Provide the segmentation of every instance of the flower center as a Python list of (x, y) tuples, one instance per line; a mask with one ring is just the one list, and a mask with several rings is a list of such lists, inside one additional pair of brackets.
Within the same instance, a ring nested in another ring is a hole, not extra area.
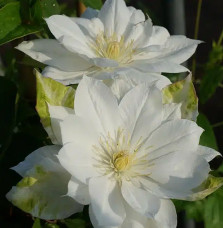
[(124, 39), (124, 36), (120, 37), (119, 37), (114, 33), (112, 36), (108, 37), (103, 33), (99, 33), (101, 34), (98, 34), (96, 39), (95, 42), (91, 43), (91, 47), (97, 56), (103, 58), (107, 58), (115, 60), (121, 64), (126, 64), (132, 61), (132, 57), (134, 52), (133, 47), (133, 41), (126, 43)]
[(107, 51), (107, 54), (108, 58), (113, 59), (117, 59), (119, 57), (120, 53), (120, 46), (119, 42), (115, 41), (111, 41), (113, 42), (108, 43), (106, 53)]
[(117, 152), (113, 154), (113, 164), (115, 168), (118, 172), (121, 172), (126, 170), (130, 167), (132, 158), (132, 156), (130, 156), (130, 155), (123, 151), (119, 152)]
[(93, 154), (94, 165), (100, 174), (104, 175), (108, 175), (120, 182), (124, 179), (129, 180), (138, 176), (146, 176), (150, 175), (148, 169), (151, 165), (147, 158), (147, 156), (142, 148), (143, 142), (141, 138), (133, 144), (131, 142), (131, 137), (122, 130), (119, 129), (114, 136), (109, 135), (111, 134), (101, 136), (97, 145), (92, 146)]

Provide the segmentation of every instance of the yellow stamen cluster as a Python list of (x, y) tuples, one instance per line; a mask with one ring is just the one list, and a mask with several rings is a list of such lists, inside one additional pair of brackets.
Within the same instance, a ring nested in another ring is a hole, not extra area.
[(121, 151), (122, 152), (117, 152), (113, 154), (113, 162), (115, 169), (117, 172), (121, 172), (126, 170), (130, 167), (132, 160), (132, 156), (125, 152)]
[(138, 154), (143, 144), (141, 139), (133, 145), (132, 145), (130, 137), (125, 134), (123, 130), (118, 130), (116, 134), (112, 138), (109, 132), (107, 136), (102, 136), (99, 141), (98, 145), (93, 146), (94, 155), (93, 159), (95, 160), (94, 165), (99, 171), (103, 175), (110, 175), (120, 182), (124, 178), (127, 180), (139, 176), (146, 176), (151, 175), (146, 172), (147, 168), (151, 166), (145, 155)]
[(125, 64), (130, 62), (132, 61), (133, 49), (133, 41), (132, 41), (127, 44), (126, 44), (123, 35), (120, 39), (115, 33), (112, 36), (108, 37), (103, 34), (105, 33), (100, 33), (97, 37), (95, 41), (91, 46), (97, 56), (99, 57), (112, 59), (117, 61), (121, 64)]

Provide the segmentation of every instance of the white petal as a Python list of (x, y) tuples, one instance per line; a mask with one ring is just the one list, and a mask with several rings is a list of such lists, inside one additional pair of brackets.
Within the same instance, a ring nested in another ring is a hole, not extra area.
[(155, 220), (157, 224), (158, 222), (159, 228), (176, 228), (177, 224), (177, 216), (174, 204), (169, 200), (163, 200), (162, 198), (160, 208), (158, 212), (155, 216)]
[(159, 227), (156, 222), (156, 221), (152, 219), (148, 219), (147, 217), (142, 215), (136, 211), (131, 207), (129, 205), (125, 205), (126, 213), (126, 218), (123, 224), (118, 228), (148, 228), (162, 228), (164, 227)]
[(217, 156), (222, 156), (221, 153), (217, 152), (219, 151), (214, 150), (214, 149), (199, 145), (198, 150), (197, 152), (208, 162), (209, 162)]
[(188, 69), (187, 68), (183, 66), (172, 62), (167, 59), (161, 60), (154, 58), (156, 59), (150, 59), (136, 60), (132, 62), (129, 66), (141, 71), (146, 72), (157, 72), (174, 73), (179, 73), (188, 71)]
[[(49, 160), (51, 161), (51, 164), (57, 164), (58, 162), (58, 160), (56, 156), (61, 148), (61, 146), (55, 145), (51, 146), (48, 146), (42, 147), (36, 150), (26, 157), (24, 161), (13, 167), (11, 168), (15, 171), (24, 177), (33, 167), (39, 163)], [(44, 168), (48, 170), (55, 168), (55, 166), (52, 166), (54, 167), (44, 165)], [(63, 168), (59, 166), (57, 167), (62, 169), (60, 170), (63, 170)]]
[(164, 27), (158, 26), (153, 26), (153, 31), (151, 37), (149, 41), (149, 45), (161, 45), (165, 44), (165, 43), (170, 36), (169, 32)]
[[(63, 219), (69, 217), (73, 214), (83, 211), (83, 207), (79, 204), (70, 197), (64, 195), (66, 191), (64, 183), (60, 182), (58, 185), (58, 181), (62, 181), (62, 178), (55, 175), (53, 176), (47, 178), (49, 179), (45, 179), (45, 182), (39, 182), (33, 186), (29, 187), (14, 187), (7, 193), (6, 198), (10, 201), (16, 206), (27, 213), (30, 213), (33, 217), (37, 217), (42, 219), (47, 220)], [(54, 191), (56, 187), (58, 191)], [(59, 189), (58, 188), (60, 184)]]
[(90, 204), (90, 197), (88, 187), (88, 185), (82, 183), (75, 178), (73, 177), (72, 176), (68, 184), (68, 191), (67, 195), (71, 197), (77, 201), (79, 203), (85, 205)]
[(85, 119), (75, 115), (68, 115), (60, 124), (62, 139), (62, 141), (64, 145), (70, 142), (74, 142), (82, 144), (86, 146), (90, 149), (97, 141), (98, 143), (99, 134), (94, 128), (94, 126), (87, 118)]
[(121, 71), (116, 73), (116, 74), (113, 79), (104, 80), (104, 82), (112, 91), (118, 100), (120, 102), (126, 93), (136, 86), (143, 83), (150, 83), (152, 87), (154, 84), (157, 88), (161, 89), (170, 84), (171, 84), (170, 80), (168, 78), (156, 73), (145, 73), (137, 71), (133, 69), (128, 69)]
[[(125, 40), (125, 44), (128, 45), (130, 42), (137, 40), (144, 31), (144, 28), (145, 22), (140, 22), (142, 23), (134, 24), (129, 24), (125, 31), (124, 36)], [(135, 42), (133, 43), (134, 47), (133, 45), (134, 49), (136, 47)]]
[(175, 208), (172, 202), (168, 200), (162, 200), (161, 198), (161, 203), (160, 208), (158, 212), (155, 216), (155, 219), (149, 219), (145, 216), (144, 216), (137, 212), (132, 208), (129, 205), (125, 204), (126, 216), (126, 218), (122, 225), (118, 227), (99, 226), (92, 211), (91, 205), (89, 208), (89, 213), (91, 220), (92, 223), (95, 228), (148, 228), (176, 228), (177, 222), (177, 217), (176, 213)]
[[(173, 152), (160, 158), (154, 159), (154, 165), (151, 169), (151, 178), (161, 183), (165, 183), (167, 188), (172, 185), (168, 183), (174, 182), (174, 180), (183, 182), (182, 185), (188, 185), (187, 189), (191, 189), (198, 186), (200, 184), (206, 179), (210, 170), (209, 165), (206, 161), (195, 154), (196, 153), (185, 151), (181, 151)], [(188, 184), (193, 181), (194, 183)], [(180, 188), (180, 185), (177, 187)], [(184, 189), (183, 187), (182, 193)]]
[(134, 41), (134, 47), (141, 48), (146, 47), (149, 43), (150, 38), (152, 34), (153, 29), (152, 24), (152, 22), (150, 18), (148, 19), (144, 22), (142, 22), (143, 27), (143, 31), (142, 32), (138, 38), (138, 39)]
[(169, 61), (176, 63), (180, 63), (184, 62), (193, 55), (198, 45), (199, 44), (203, 42), (200, 42), (202, 41), (189, 39), (184, 36), (170, 36), (164, 46), (164, 50), (159, 59), (166, 59)]
[(90, 61), (94, 64), (99, 67), (118, 67), (118, 62), (114, 60), (105, 58), (99, 58), (95, 57), (97, 58), (90, 58), (92, 59), (88, 61)]
[(104, 26), (102, 22), (98, 18), (94, 18), (90, 20), (85, 18), (80, 18), (74, 17), (76, 18), (72, 18), (72, 19), (79, 27), (83, 33), (84, 34), (90, 39), (92, 39), (92, 42), (95, 42), (97, 35), (104, 32)]
[(61, 144), (62, 146), (61, 130), (60, 126), (60, 122), (64, 120), (68, 115), (73, 114), (74, 114), (74, 110), (72, 109), (61, 106), (53, 106), (49, 104), (48, 103), (48, 108), (50, 115), (51, 126), (53, 133), (56, 138), (56, 139), (60, 146)]
[(149, 147), (149, 156), (150, 160), (155, 159), (171, 152), (179, 150), (185, 150), (185, 148), (188, 148), (188, 151), (196, 151), (198, 147), (201, 133), (202, 135), (203, 129), (197, 126), (197, 124), (192, 121), (186, 120), (181, 120), (183, 119), (177, 120), (178, 119), (170, 121), (169, 121), (163, 124), (157, 129), (155, 130), (145, 144), (145, 147)]
[(25, 176), (23, 180), (19, 182), (17, 186), (12, 188), (10, 192), (7, 194), (7, 198), (16, 206), (28, 213), (32, 214), (32, 216), (47, 220), (59, 219), (63, 219), (73, 214), (81, 211), (83, 207), (71, 198), (67, 196), (65, 196), (67, 191), (68, 182), (70, 178), (70, 174), (61, 166), (56, 156), (59, 150), (60, 146), (47, 146), (39, 149), (33, 152), (33, 153), (26, 157), (25, 161), (21, 163), (15, 167), (13, 169), (23, 176)]
[(118, 103), (115, 97), (110, 90), (104, 83), (94, 79), (88, 77), (84, 77), (80, 83), (77, 89), (75, 97), (75, 111), (77, 115), (89, 120), (97, 129), (107, 135), (109, 131), (112, 135), (115, 129), (116, 131), (120, 122), (120, 118), (118, 110)]
[(92, 224), (94, 228), (120, 228), (120, 226), (106, 226), (108, 225), (104, 226), (100, 226), (96, 217), (93, 211), (92, 206), (90, 203), (89, 208), (89, 216)]
[(91, 73), (95, 70), (95, 68), (91, 68), (81, 71), (76, 71), (72, 72), (62, 71), (57, 68), (49, 67), (45, 67), (44, 71), (42, 73), (43, 76), (48, 77), (60, 82), (61, 83), (65, 85), (74, 84), (75, 84), (79, 83), (83, 76)]
[(98, 12), (100, 11), (91, 8), (89, 7), (88, 7), (81, 16), (83, 18), (91, 19), (97, 17), (98, 16)]
[(97, 221), (100, 226), (120, 226), (125, 218), (125, 210), (123, 205), (123, 201), (118, 183), (116, 181), (112, 181), (105, 176), (101, 177), (95, 178), (90, 178), (89, 185), (89, 193), (90, 191), (92, 210), (94, 215)]
[(89, 57), (93, 57), (95, 56), (93, 52), (88, 45), (88, 40), (79, 27), (72, 19), (63, 15), (54, 15), (46, 19), (46, 22), (51, 32), (52, 32), (56, 39), (60, 41), (68, 50), (72, 50), (72, 52), (73, 52), (85, 55)]
[(98, 17), (104, 24), (105, 29), (105, 33), (109, 36), (110, 36), (114, 33), (118, 35), (119, 36), (121, 36), (125, 30), (129, 22), (129, 20), (131, 16), (131, 14), (124, 1), (125, 0), (107, 0), (104, 4), (102, 8), (99, 12)]
[(164, 104), (163, 107), (163, 121), (168, 121), (176, 119), (181, 119), (181, 104), (171, 103), (169, 104)]
[(138, 10), (133, 7), (128, 7), (129, 10), (131, 14), (130, 21), (130, 23), (135, 24), (135, 25), (141, 22), (145, 21), (145, 17), (144, 13), (140, 10)]
[(59, 151), (58, 158), (61, 164), (70, 174), (81, 182), (86, 184), (88, 179), (95, 176), (97, 176), (100, 174), (95, 170), (97, 169), (93, 166), (92, 157), (92, 149), (89, 149), (89, 147), (85, 145), (80, 145), (73, 143), (68, 143)]
[(137, 211), (141, 214), (149, 218), (153, 218), (158, 211), (160, 206), (160, 200), (155, 196), (148, 192), (144, 190), (134, 186), (131, 182), (127, 181), (122, 181), (121, 192), (122, 190), (122, 195), (126, 201), (133, 209)]
[(21, 51), (28, 55), (32, 58), (47, 65), (53, 66), (66, 71), (77, 71), (84, 70), (90, 67), (91, 65), (85, 60), (79, 56), (69, 51), (62, 46), (57, 40), (49, 39), (38, 39), (40, 40), (26, 41), (25, 41), (18, 45), (16, 48)]
[(154, 194), (160, 197), (165, 198), (181, 199), (185, 199), (193, 193), (193, 189), (199, 186), (207, 179), (210, 168), (208, 163), (202, 157), (197, 155), (196, 152), (184, 150), (172, 152), (167, 155), (163, 156), (152, 161), (153, 165), (150, 170), (150, 174), (149, 178), (141, 178), (141, 184)]
[(158, 127), (161, 122), (162, 118), (162, 101), (161, 92), (157, 88), (153, 87), (149, 88), (149, 86), (144, 83), (144, 84), (139, 85), (134, 88), (127, 93), (121, 101), (119, 107), (123, 122), (126, 127), (123, 128), (128, 129), (128, 133), (132, 137), (132, 141), (135, 142), (141, 138), (145, 139), (154, 129)]
[(92, 58), (93, 58), (97, 57), (95, 53), (88, 44), (91, 42), (91, 38), (90, 40), (86, 35), (85, 37), (83, 33), (81, 30), (78, 25), (75, 24), (75, 22), (71, 22), (76, 25), (81, 32), (85, 38), (85, 43), (84, 44), (80, 42), (81, 38), (77, 38), (75, 41), (74, 38), (68, 35), (66, 37), (65, 35), (58, 38), (58, 41), (68, 50), (74, 53), (76, 53), (83, 57), (84, 59), (88, 61)]

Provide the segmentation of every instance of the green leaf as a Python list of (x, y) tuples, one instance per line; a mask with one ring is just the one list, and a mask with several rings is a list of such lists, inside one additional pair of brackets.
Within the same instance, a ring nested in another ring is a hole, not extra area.
[(188, 219), (193, 219), (198, 222), (201, 222), (203, 220), (204, 208), (204, 200), (198, 200), (200, 201), (192, 202), (186, 202), (185, 205), (186, 215)]
[(222, 228), (223, 226), (223, 218), (222, 214), (223, 210), (223, 193), (222, 189), (221, 189), (211, 196), (208, 199), (205, 204), (204, 212), (204, 216), (205, 228)]
[(24, 37), (25, 36), (33, 34), (41, 31), (42, 29), (41, 27), (33, 25), (34, 26), (20, 25), (18, 26), (13, 30), (8, 33), (4, 38), (0, 39), (0, 45), (1, 45), (14, 40), (20, 38)]
[(50, 223), (45, 223), (43, 228), (60, 228), (60, 226), (56, 224)]
[(16, 2), (18, 0), (0, 0), (0, 7), (2, 7), (7, 4), (12, 2)]
[(42, 228), (41, 223), (39, 218), (36, 218), (32, 227), (33, 228)]
[(218, 150), (218, 148), (214, 132), (212, 127), (209, 121), (205, 115), (201, 113), (200, 113), (197, 119), (197, 124), (204, 129), (204, 131), (200, 138), (200, 145), (201, 145), (213, 148), (213, 149)]
[(46, 78), (41, 75), (38, 71), (36, 71), (37, 89), (37, 101), (36, 108), (39, 115), (42, 123), (44, 127), (52, 141), (52, 142), (56, 142), (54, 136), (53, 131), (51, 128), (51, 123), (50, 116), (47, 103), (48, 103), (55, 106), (62, 106), (70, 108), (74, 108), (74, 97), (75, 91), (72, 87), (66, 86), (50, 78)]
[(20, 15), (20, 3), (18, 2), (13, 2), (6, 5), (2, 8), (0, 10), (0, 45), (4, 44), (13, 40), (41, 31), (42, 28), (40, 26), (34, 25), (22, 24), (22, 21)]
[(76, 218), (77, 219), (68, 219), (64, 220), (64, 224), (65, 224), (67, 228), (75, 228), (73, 227), (78, 228), (85, 228), (86, 226), (86, 222), (84, 220)]
[(19, 2), (13, 2), (6, 5), (2, 8), (0, 10), (0, 40), (4, 38), (8, 33), (12, 31), (18, 26), (21, 24), (20, 11), (20, 6)]
[(43, 18), (49, 17), (56, 14), (60, 14), (60, 8), (58, 2), (55, 0), (49, 0), (41, 1), (39, 0), (42, 10), (42, 14)]
[(102, 1), (100, 0), (81, 0), (85, 5), (86, 7), (90, 7), (96, 9), (100, 9), (102, 5)]
[(223, 177), (215, 177), (211, 175), (209, 175), (208, 179), (203, 182), (200, 186), (192, 190), (194, 193), (190, 195), (187, 199), (188, 200), (193, 201), (197, 200), (201, 200), (203, 199), (214, 192), (218, 189), (223, 185)]
[(207, 68), (206, 68), (203, 79), (202, 80), (200, 88), (200, 95), (199, 95), (201, 103), (203, 104), (207, 102), (214, 94), (220, 83), (222, 82), (223, 78), (223, 66), (218, 66), (214, 65)]
[(39, 21), (43, 21), (43, 19), (49, 17), (53, 15), (60, 14), (60, 8), (58, 2), (55, 0), (47, 0), (41, 1), (43, 0), (37, 0), (34, 6), (33, 7), (32, 12), (33, 10), (33, 19)]
[(171, 84), (163, 89), (163, 102), (164, 104), (175, 103), (180, 103), (182, 104), (181, 108), (182, 118), (187, 119), (196, 120), (196, 118), (198, 114), (198, 100), (192, 81), (191, 77), (190, 75), (183, 80), (182, 80), (175, 83)]
[(220, 83), (222, 82), (223, 78), (223, 65), (222, 67), (223, 59), (223, 47), (222, 43), (223, 35), (223, 30), (222, 33), (219, 39), (218, 43), (213, 42), (213, 46), (211, 51), (209, 55), (209, 59), (206, 65), (204, 70), (204, 74), (200, 87), (200, 102), (204, 104), (209, 99), (212, 97)]

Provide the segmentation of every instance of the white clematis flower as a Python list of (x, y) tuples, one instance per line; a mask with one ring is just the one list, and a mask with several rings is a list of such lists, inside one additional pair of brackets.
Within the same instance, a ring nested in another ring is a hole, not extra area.
[(187, 71), (187, 69), (180, 64), (187, 60), (195, 51), (200, 41), (189, 39), (184, 36), (171, 36), (165, 28), (157, 26), (153, 26), (150, 18), (146, 19), (141, 10), (137, 10), (132, 7), (127, 7), (124, 0), (107, 0), (100, 11), (95, 11), (91, 9), (87, 9), (82, 18), (72, 18), (62, 15), (55, 15), (45, 19), (50, 30), (56, 39), (42, 39), (31, 41), (21, 43), (17, 48), (36, 60), (48, 65), (43, 72), (46, 77), (50, 77), (65, 84), (69, 84), (78, 83), (83, 75), (91, 76), (100, 79), (106, 79), (111, 77), (124, 68), (132, 68), (142, 72), (165, 72), (174, 73)]
[(78, 202), (84, 204), (90, 204), (90, 215), (95, 227), (126, 227), (130, 224), (138, 223), (145, 228), (153, 219), (157, 220), (157, 226), (166, 227), (176, 227), (176, 211), (169, 198), (180, 199), (187, 199), (194, 191), (208, 176), (210, 169), (208, 161), (217, 155), (217, 152), (208, 148), (199, 146), (199, 140), (202, 130), (195, 122), (181, 119), (180, 105), (162, 105), (162, 92), (154, 86), (149, 86), (145, 83), (138, 85), (125, 94), (120, 103), (106, 85), (99, 81), (84, 76), (77, 89), (75, 97), (75, 114), (70, 114), (60, 121), (61, 133), (63, 146), (58, 155), (59, 162), (72, 176), (68, 186), (68, 195), (72, 197)]
[(83, 206), (78, 203), (73, 199), (66, 195), (67, 191), (67, 186), (71, 176), (60, 164), (56, 156), (60, 150), (61, 146), (52, 145), (54, 146), (47, 146), (40, 148), (27, 156), (25, 160), (16, 166), (12, 168), (14, 170), (24, 178), (6, 194), (6, 198), (10, 201), (16, 206), (26, 212), (31, 214), (32, 216), (47, 220), (60, 219), (66, 218), (75, 213), (82, 211)]

